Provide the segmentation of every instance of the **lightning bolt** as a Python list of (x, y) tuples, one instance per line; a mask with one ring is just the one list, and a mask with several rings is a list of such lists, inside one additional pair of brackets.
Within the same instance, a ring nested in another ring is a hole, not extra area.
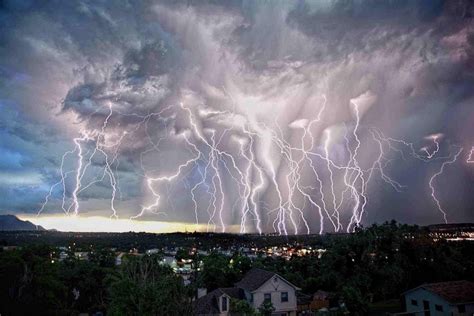
[(451, 159), (447, 160), (442, 163), (440, 168), (437, 172), (433, 174), (429, 181), (429, 186), (431, 190), (431, 195), (439, 211), (442, 213), (445, 223), (448, 223), (447, 216), (447, 214), (443, 207), (442, 207), (438, 197), (437, 196), (434, 184), (434, 182), (436, 178), (442, 175), (444, 171), (446, 166), (450, 165), (456, 162), (457, 159), (463, 150), (463, 148), (460, 148), (457, 152), (457, 153), (453, 155)]
[[(327, 104), (326, 96), (322, 95), (323, 102), (319, 105), (313, 119), (296, 122), (298, 141), (293, 145), (288, 142), (285, 128), (279, 125), (278, 116), (271, 127), (262, 122), (247, 119), (243, 124), (221, 129), (205, 128), (197, 114), (208, 117), (235, 117), (235, 111), (195, 110), (183, 103), (178, 106), (169, 106), (160, 111), (146, 114), (125, 114), (114, 110), (111, 103), (99, 129), (82, 129), (77, 137), (73, 138), (73, 148), (63, 154), (59, 169), (60, 180), (51, 186), (39, 210), (38, 215), (44, 211), (57, 187), (62, 189), (62, 209), (65, 214), (76, 216), (80, 214), (80, 195), (96, 184), (107, 181), (111, 191), (109, 207), (114, 218), (118, 217), (116, 201), (121, 194), (118, 172), (120, 149), (124, 140), (142, 128), (149, 143), (140, 154), (140, 165), (146, 189), (150, 194), (151, 201), (141, 207), (131, 219), (137, 219), (148, 213), (164, 215), (161, 187), (166, 186), (168, 203), (173, 208), (170, 191), (171, 185), (182, 181), (192, 203), (196, 226), (200, 223), (201, 212), (207, 216), (207, 230), (227, 231), (226, 216), (237, 210), (240, 217), (240, 233), (247, 233), (251, 225), (258, 233), (263, 234), (263, 218), (267, 218), (276, 233), (283, 235), (290, 233), (311, 233), (307, 212), (313, 212), (319, 219), (319, 233), (326, 231), (325, 225), (329, 224), (335, 232), (345, 229), (348, 233), (361, 224), (369, 202), (369, 186), (378, 174), (381, 180), (397, 192), (402, 192), (405, 186), (389, 176), (388, 167), (394, 161), (388, 156), (394, 153), (405, 160), (410, 157), (428, 163), (442, 162), (440, 169), (430, 178), (429, 185), (432, 198), (446, 221), (447, 215), (437, 197), (434, 182), (444, 173), (445, 167), (455, 162), (462, 151), (462, 147), (453, 155), (441, 157), (441, 133), (426, 137), (434, 144), (417, 150), (413, 143), (385, 136), (380, 130), (362, 125), (359, 104), (351, 101), (349, 105), (354, 115), (353, 122), (345, 125), (343, 148), (345, 158), (339, 161), (333, 158), (332, 149), (333, 134), (329, 128), (324, 129), (321, 135), (316, 136), (315, 131), (322, 127)], [(190, 156), (176, 164), (169, 173), (145, 168), (144, 157), (153, 152), (160, 153), (161, 144), (170, 133), (169, 124), (177, 114), (165, 115), (166, 111), (184, 113), (187, 119), (187, 128), (177, 136)], [(134, 126), (118, 133), (109, 127), (114, 115), (134, 117)], [(369, 136), (368, 144), (373, 153), (369, 162), (361, 160), (365, 149), (361, 134), (366, 131)], [(149, 130), (152, 120), (164, 123), (164, 134), (152, 135)], [(271, 190), (277, 196), (271, 205), (260, 201), (261, 196)], [(73, 188), (68, 192), (66, 181), (72, 174), (74, 178)], [(66, 170), (66, 161), (73, 159), (73, 169)], [(190, 184), (187, 177), (193, 173), (198, 180)], [(210, 198), (205, 202), (197, 194), (201, 191)], [(225, 146), (234, 146), (238, 150), (231, 152), (224, 150)], [(472, 163), (473, 146), (465, 162)], [(270, 159), (275, 149), (279, 153), (279, 159)], [(229, 194), (229, 186), (236, 189), (234, 195)], [(92, 172), (92, 166), (101, 170)], [(237, 195), (236, 199), (231, 202), (231, 196)]]
[(474, 151), (474, 147), (471, 147), (471, 148), (468, 155), (466, 162), (467, 163), (474, 163), (473, 157)]
[[(38, 215), (43, 212), (51, 197), (53, 190), (60, 185), (62, 186), (62, 202), (61, 207), (65, 214), (76, 216), (80, 214), (80, 204), (79, 195), (86, 190), (95, 184), (101, 182), (108, 176), (111, 188), (110, 208), (112, 212), (112, 217), (117, 218), (117, 211), (115, 205), (116, 194), (118, 189), (117, 184), (116, 170), (118, 163), (118, 152), (122, 142), (128, 132), (124, 131), (117, 141), (112, 143), (107, 143), (106, 132), (110, 118), (114, 115), (112, 104), (108, 105), (108, 113), (103, 121), (101, 129), (97, 130), (87, 130), (85, 129), (80, 132), (81, 136), (73, 139), (74, 149), (63, 154), (59, 170), (60, 176), (60, 180), (51, 186), (47, 195), (38, 212)], [(89, 183), (84, 184), (83, 180), (98, 153), (103, 156), (104, 163), (102, 176), (97, 177), (93, 177)], [(70, 203), (67, 197), (66, 179), (70, 173), (75, 173), (75, 183), (71, 194)], [(76, 155), (76, 169), (65, 171), (65, 160), (72, 155)], [(95, 144), (92, 151), (85, 149), (91, 143)], [(98, 110), (90, 115), (97, 114)], [(114, 171), (113, 165), (117, 166)]]
[(429, 148), (427, 147), (423, 147), (419, 150), (426, 153), (426, 157), (427, 159), (431, 159), (438, 153), (440, 149), (440, 145), (438, 140), (440, 136), (439, 134), (435, 134), (437, 135), (432, 135), (426, 138), (429, 140), (431, 140), (433, 141), (435, 145), (435, 149), (431, 152), (429, 152)]

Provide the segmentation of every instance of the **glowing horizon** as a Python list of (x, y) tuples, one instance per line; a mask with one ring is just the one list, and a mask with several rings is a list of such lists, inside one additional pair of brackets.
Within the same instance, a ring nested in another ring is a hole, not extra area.
[(168, 222), (162, 221), (139, 220), (115, 218), (100, 216), (88, 216), (80, 215), (76, 216), (58, 215), (51, 215), (39, 216), (28, 214), (15, 215), (20, 219), (29, 221), (48, 230), (54, 229), (65, 232), (114, 232), (118, 233), (131, 231), (136, 232), (161, 233), (186, 232), (207, 232), (207, 225), (198, 225), (190, 223)]

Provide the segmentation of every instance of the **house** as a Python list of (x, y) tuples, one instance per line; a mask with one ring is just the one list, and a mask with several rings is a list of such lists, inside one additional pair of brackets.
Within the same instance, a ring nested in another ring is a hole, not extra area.
[(172, 269), (176, 269), (178, 265), (177, 266), (177, 261), (174, 256), (169, 256), (165, 255), (162, 260), (161, 263), (161, 264), (166, 265), (172, 268)]
[(235, 284), (236, 287), (243, 289), (247, 300), (256, 310), (266, 301), (270, 301), (275, 308), (274, 315), (283, 316), (291, 316), (296, 315), (297, 306), (296, 295), (296, 291), (301, 290), (277, 274), (276, 273), (254, 268), (249, 271), (241, 281)]
[(59, 261), (62, 261), (68, 258), (69, 255), (68, 254), (66, 251), (61, 251), (59, 254)]
[(298, 292), (297, 295), (298, 305), (298, 309), (299, 315), (308, 315), (318, 311), (327, 310), (325, 311), (335, 310), (339, 310), (341, 307), (338, 298), (334, 293), (319, 290), (312, 295), (308, 295)]
[(88, 260), (89, 258), (89, 253), (87, 252), (74, 252), (74, 255), (77, 259), (82, 260)]
[(297, 292), (296, 294), (297, 298), (297, 315), (305, 315), (310, 314), (311, 310), (310, 309), (310, 305), (312, 301), (312, 296), (310, 295), (305, 294), (301, 292)]
[(160, 253), (160, 249), (156, 248), (154, 248), (146, 250), (146, 254), (148, 255), (152, 255)]
[(310, 304), (310, 309), (316, 311), (322, 308), (329, 308), (330, 306), (330, 301), (334, 296), (334, 294), (320, 290), (317, 291), (317, 292), (313, 294), (312, 300)]
[(235, 284), (233, 288), (219, 288), (200, 298), (196, 301), (195, 314), (200, 316), (207, 315), (229, 315), (230, 303), (231, 299), (245, 300), (256, 310), (265, 302), (271, 302), (274, 308), (272, 315), (279, 316), (296, 316), (297, 306), (296, 291), (300, 289), (276, 273), (260, 269), (253, 268), (245, 275), (243, 279)]
[(464, 281), (455, 281), (453, 282), (446, 282), (426, 284), (419, 286), (404, 293), (404, 299), (406, 307), (406, 313), (403, 315), (421, 315), (425, 316), (448, 315), (474, 315), (474, 282)]
[(195, 310), (195, 315), (204, 316), (212, 316), (216, 315), (223, 316), (230, 315), (230, 300), (232, 299), (245, 300), (245, 295), (243, 290), (238, 288), (219, 288), (201, 297), (196, 301)]
[(115, 265), (121, 265), (123, 260), (123, 256), (126, 254), (123, 252), (119, 252), (121, 253), (118, 253), (115, 259)]

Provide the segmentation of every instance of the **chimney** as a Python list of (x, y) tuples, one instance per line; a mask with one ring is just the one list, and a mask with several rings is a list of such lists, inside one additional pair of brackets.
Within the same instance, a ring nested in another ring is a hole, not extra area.
[(197, 298), (200, 298), (206, 295), (207, 293), (207, 289), (205, 288), (198, 288), (197, 293)]

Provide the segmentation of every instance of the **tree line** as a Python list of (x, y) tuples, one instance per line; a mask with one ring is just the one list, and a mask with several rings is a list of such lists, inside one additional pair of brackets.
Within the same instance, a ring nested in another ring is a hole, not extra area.
[[(194, 271), (190, 285), (185, 286), (182, 279), (167, 266), (162, 264), (160, 254), (148, 256), (125, 256), (121, 266), (115, 266), (115, 253), (107, 248), (94, 249), (89, 252), (89, 260), (79, 260), (71, 252), (66, 259), (60, 261), (58, 249), (47, 245), (30, 245), (19, 249), (0, 252), (0, 315), (75, 315), (86, 312), (91, 314), (99, 312), (108, 315), (191, 315), (197, 288), (206, 288), (208, 292), (220, 287), (230, 287), (239, 280), (253, 267), (274, 271), (301, 288), (304, 293), (312, 294), (318, 290), (333, 292), (340, 297), (352, 314), (366, 315), (373, 302), (400, 298), (401, 293), (422, 283), (464, 279), (474, 281), (474, 242), (450, 242), (443, 240), (435, 240), (416, 226), (398, 225), (396, 221), (361, 229), (350, 235), (331, 239), (326, 246), (327, 251), (319, 258), (317, 254), (300, 257), (296, 256), (289, 259), (261, 256), (253, 260), (237, 252), (230, 257), (214, 252), (201, 258), (196, 252), (180, 251), (179, 257), (193, 259)], [(230, 307), (244, 315), (254, 315), (243, 302), (232, 302)]]

